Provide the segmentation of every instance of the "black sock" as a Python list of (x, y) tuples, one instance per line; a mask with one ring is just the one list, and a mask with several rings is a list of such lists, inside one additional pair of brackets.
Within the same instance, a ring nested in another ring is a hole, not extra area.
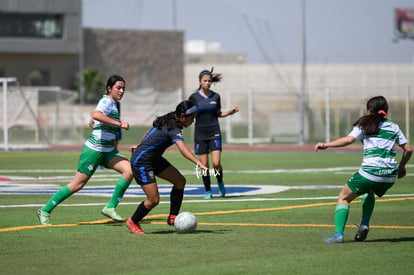
[(137, 223), (141, 221), (150, 211), (145, 207), (144, 202), (141, 202), (137, 209), (131, 218), (134, 223)]
[(219, 170), (214, 172), (219, 174), (216, 175), (216, 176), (218, 184), (219, 183), (223, 183), (223, 170)]
[(202, 176), (202, 178), (205, 189), (206, 192), (211, 191), (211, 184), (210, 177), (209, 175), (207, 176)]
[(174, 187), (173, 187), (170, 194), (170, 215), (178, 215), (179, 211), (181, 207), (183, 198), (184, 190), (177, 189)]

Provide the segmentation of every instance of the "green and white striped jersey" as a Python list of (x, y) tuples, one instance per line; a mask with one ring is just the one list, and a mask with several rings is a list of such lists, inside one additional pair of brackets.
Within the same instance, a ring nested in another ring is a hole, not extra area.
[[(116, 135), (114, 134), (118, 131), (119, 127), (112, 125), (106, 124), (96, 120), (94, 120), (94, 126), (91, 134), (85, 144), (90, 149), (102, 152), (110, 152), (114, 150)], [(120, 117), (118, 108), (115, 101), (105, 94), (99, 101), (95, 109), (100, 111), (107, 116), (115, 120), (120, 121)]]
[(396, 159), (396, 155), (395, 144), (402, 145), (408, 142), (407, 140), (397, 124), (387, 119), (382, 122), (379, 125), (378, 133), (373, 135), (366, 135), (359, 127), (355, 126), (349, 135), (354, 137), (356, 140), (360, 140), (363, 142), (364, 150), (364, 154), (361, 166), (359, 172), (362, 176), (372, 181), (379, 182), (394, 182), (398, 173), (398, 163)]

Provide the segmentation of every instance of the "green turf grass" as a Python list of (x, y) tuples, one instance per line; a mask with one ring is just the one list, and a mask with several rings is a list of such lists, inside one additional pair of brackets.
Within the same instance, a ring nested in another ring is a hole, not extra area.
[[(123, 224), (112, 223), (75, 225), (81, 222), (92, 222), (106, 219), (99, 212), (109, 198), (74, 195), (64, 202), (65, 206), (58, 206), (52, 214), (51, 219), (54, 224), (71, 224), (77, 226), (44, 227), (0, 232), (1, 274), (234, 274), (409, 274), (414, 267), (412, 252), (414, 241), (414, 217), (412, 207), (414, 200), (389, 200), (396, 197), (385, 197), (383, 202), (377, 202), (371, 222), (372, 228), (365, 242), (359, 243), (352, 241), (357, 228), (352, 225), (359, 223), (361, 212), (359, 200), (352, 204), (345, 235), (345, 244), (323, 244), (322, 240), (332, 234), (333, 215), (335, 199), (276, 200), (283, 199), (327, 197), (336, 197), (341, 187), (358, 167), (361, 160), (361, 152), (343, 152), (331, 150), (330, 152), (223, 152), (226, 184), (248, 184), (302, 186), (307, 185), (337, 185), (339, 188), (310, 190), (293, 189), (277, 194), (222, 198), (205, 201), (199, 197), (185, 197), (182, 210), (196, 213), (199, 224), (194, 234), (178, 234), (165, 223), (169, 207), (168, 198), (162, 198), (161, 203), (149, 215), (142, 226), (147, 235), (132, 235)], [(78, 152), (40, 152), (0, 152), (0, 176), (73, 176), (76, 167)], [(0, 230), (14, 227), (39, 225), (35, 215), (38, 206), (0, 208)], [(44, 204), (51, 197), (47, 195), (0, 195), (0, 205)], [(409, 165), (406, 179), (398, 181), (387, 194), (407, 194), (401, 198), (413, 197), (413, 166)], [(191, 174), (193, 166), (176, 152), (167, 152), (165, 156), (180, 169), (188, 172), (188, 183), (201, 185), (201, 181)], [(130, 216), (142, 198), (125, 198), (118, 209), (124, 217)], [(349, 170), (339, 172), (319, 171), (305, 172), (298, 169), (350, 167)], [(257, 170), (286, 169), (275, 173), (244, 173), (248, 170)], [(93, 177), (88, 185), (113, 185), (113, 180), (94, 182)], [(402, 226), (402, 228), (373, 228), (376, 226)], [(73, 206), (79, 203), (95, 203), (99, 205)], [(37, 169), (50, 169), (52, 172), (41, 172)], [(66, 182), (49, 182), (63, 186)], [(260, 199), (273, 199), (256, 201), (240, 199)], [(115, 174), (106, 170), (99, 173)]]

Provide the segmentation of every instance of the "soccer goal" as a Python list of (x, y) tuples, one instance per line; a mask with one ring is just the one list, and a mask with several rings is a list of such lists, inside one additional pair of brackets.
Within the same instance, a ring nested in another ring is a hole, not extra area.
[(249, 90), (240, 91), (231, 91), (226, 94), (226, 106), (221, 109), (225, 110), (235, 105), (239, 106), (240, 112), (231, 117), (225, 118), (225, 128), (226, 142), (232, 144), (248, 144), (250, 145), (268, 143), (293, 143), (295, 144), (299, 142), (300, 120), (299, 99), (296, 94), (271, 91)]
[[(63, 90), (59, 87), (21, 87), (17, 79), (12, 77), (7, 78), (0, 78), (0, 84), (1, 86), (0, 95), (3, 100), (0, 115), (0, 124), (2, 132), (2, 146), (6, 152), (8, 149), (39, 148), (44, 148), (56, 143), (59, 138), (62, 141), (69, 140), (77, 143), (83, 139), (76, 129), (74, 129), (74, 123), (64, 123), (67, 119), (60, 121), (65, 102), (73, 102), (76, 96), (76, 92)], [(76, 113), (72, 109), (70, 113)]]

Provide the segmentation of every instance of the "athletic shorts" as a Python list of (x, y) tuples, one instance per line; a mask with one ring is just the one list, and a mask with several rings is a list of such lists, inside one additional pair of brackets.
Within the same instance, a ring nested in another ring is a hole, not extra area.
[(222, 144), (221, 139), (215, 139), (213, 140), (209, 140), (195, 141), (194, 144), (194, 152), (196, 155), (207, 154), (213, 151), (222, 151)]
[(140, 163), (139, 161), (136, 165), (131, 165), (134, 178), (139, 185), (144, 185), (156, 182), (156, 180), (155, 176), (162, 172), (163, 171), (171, 165), (165, 158), (161, 157), (155, 161), (149, 162), (144, 162)]
[(347, 184), (354, 193), (359, 194), (361, 195), (366, 193), (373, 192), (379, 197), (381, 197), (385, 194), (387, 190), (393, 186), (394, 182), (390, 183), (382, 182), (375, 182), (367, 179), (362, 176), (357, 172), (348, 180)]
[(79, 158), (77, 171), (81, 172), (90, 176), (92, 176), (99, 165), (103, 165), (106, 168), (110, 160), (116, 156), (121, 156), (121, 155), (115, 148), (113, 151), (109, 152), (102, 152), (93, 150), (88, 147), (84, 145), (82, 149), (80, 157)]

